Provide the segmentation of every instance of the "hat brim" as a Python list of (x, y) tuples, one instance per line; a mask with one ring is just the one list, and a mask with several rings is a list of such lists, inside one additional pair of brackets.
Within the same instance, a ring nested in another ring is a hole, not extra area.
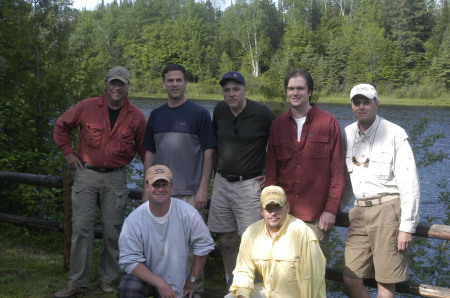
[(265, 210), (266, 206), (267, 206), (271, 204), (275, 204), (281, 206), (279, 207), (284, 207), (286, 205), (286, 201), (284, 201), (284, 205), (282, 200), (281, 202), (277, 199), (271, 199), (263, 203), (262, 206)]
[(355, 97), (359, 95), (371, 100), (373, 99), (377, 99), (376, 96), (373, 95), (369, 95), (361, 93), (356, 93), (358, 94), (354, 94), (350, 99), (351, 102)]
[(109, 82), (115, 80), (119, 80), (126, 84), (130, 83), (129, 82), (128, 80), (122, 77), (114, 76), (110, 77), (107, 78), (107, 82)]
[(159, 180), (163, 180), (169, 182), (169, 183), (171, 182), (171, 178), (167, 176), (163, 175), (159, 175), (161, 176), (157, 176), (147, 179), (147, 181), (149, 184), (153, 184), (155, 182)]
[(227, 81), (231, 80), (236, 82), (244, 86), (246, 85), (242, 82), (234, 78), (226, 78), (222, 79), (219, 83), (222, 87), (226, 82)]

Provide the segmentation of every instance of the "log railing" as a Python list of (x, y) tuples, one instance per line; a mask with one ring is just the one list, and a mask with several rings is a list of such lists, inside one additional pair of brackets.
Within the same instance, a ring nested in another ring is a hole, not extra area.
[[(71, 188), (73, 181), (73, 171), (67, 167), (64, 170), (64, 177), (57, 176), (41, 175), (0, 171), (0, 180), (47, 187), (59, 188), (63, 188), (64, 206), (64, 223), (8, 214), (0, 212), (0, 222), (4, 222), (13, 224), (23, 226), (62, 231), (64, 235), (64, 269), (68, 269), (70, 265), (70, 255), (71, 235), (72, 231), (71, 222), (72, 209), (71, 202)], [(397, 292), (423, 296), (424, 297), (450, 297), (450, 288), (446, 288), (429, 285), (405, 282), (397, 284)], [(423, 223), (419, 223), (414, 234), (416, 236), (446, 240), (450, 240), (450, 226), (435, 224)], [(345, 227), (349, 227), (348, 213), (340, 212), (336, 219), (336, 226)], [(342, 282), (342, 273), (333, 269), (327, 268), (326, 279)], [(129, 198), (136, 200), (140, 200), (142, 196), (142, 190), (130, 189)], [(217, 257), (221, 257), (220, 247), (216, 247), (216, 249), (210, 253), (210, 256)], [(376, 287), (376, 281), (372, 279), (367, 279), (364, 284), (370, 287)], [(102, 232), (101, 228), (95, 228), (95, 238), (102, 238)]]

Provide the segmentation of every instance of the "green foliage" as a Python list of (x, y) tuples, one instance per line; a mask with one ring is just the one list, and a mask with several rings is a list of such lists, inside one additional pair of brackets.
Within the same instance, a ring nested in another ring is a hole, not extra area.
[[(441, 240), (422, 238), (415, 238), (413, 244), (411, 251), (410, 266), (412, 273), (412, 279), (417, 282), (443, 287), (450, 287), (450, 253), (448, 247), (448, 240)], [(446, 218), (444, 220), (443, 224), (448, 225), (450, 224), (450, 214), (448, 210), (450, 210), (450, 193), (445, 180), (442, 181), (437, 184), (441, 190), (440, 192), (438, 204), (447, 210)], [(434, 221), (434, 218), (427, 219), (430, 223)]]
[(416, 158), (416, 163), (417, 167), (426, 167), (438, 162), (442, 162), (443, 160), (448, 158), (449, 156), (441, 150), (435, 151), (434, 144), (441, 138), (445, 136), (443, 132), (428, 134), (430, 133), (426, 133), (427, 125), (430, 119), (422, 118), (418, 123), (414, 125), (411, 131), (410, 137), (410, 141), (414, 151)]
[[(448, 246), (448, 241), (435, 239), (415, 237), (410, 253), (410, 263), (411, 279), (416, 282), (445, 287), (450, 287), (450, 266)], [(444, 153), (440, 150), (436, 151), (434, 147), (435, 142), (444, 136), (443, 132), (433, 133), (428, 133), (427, 130), (429, 119), (422, 119), (412, 127), (410, 134), (410, 140), (416, 159), (416, 165), (419, 167), (426, 167), (441, 162), (445, 159), (449, 158), (448, 154)], [(442, 224), (449, 225), (450, 223), (450, 194), (448, 190), (447, 180), (443, 179), (442, 181), (438, 181), (437, 184), (440, 190), (438, 204), (442, 208), (447, 210), (446, 216), (443, 220)], [(436, 223), (436, 218), (427, 218), (428, 223)]]

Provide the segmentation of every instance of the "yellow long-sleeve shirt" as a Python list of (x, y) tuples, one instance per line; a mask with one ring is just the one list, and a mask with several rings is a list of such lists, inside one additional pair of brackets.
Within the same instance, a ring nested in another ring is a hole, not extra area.
[(326, 260), (323, 255), (314, 232), (302, 221), (289, 215), (273, 240), (267, 230), (264, 220), (260, 220), (247, 228), (242, 237), (236, 268), (233, 273), (234, 277), (230, 290), (236, 297), (240, 295), (248, 298), (254, 286), (254, 278), (257, 271), (261, 277), (267, 297), (273, 298), (326, 297), (325, 275), (326, 265)]

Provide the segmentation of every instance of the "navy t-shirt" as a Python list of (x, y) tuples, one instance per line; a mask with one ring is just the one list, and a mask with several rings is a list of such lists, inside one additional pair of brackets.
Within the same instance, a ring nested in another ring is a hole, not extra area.
[(179, 195), (192, 195), (197, 192), (202, 174), (204, 150), (211, 149), (216, 147), (216, 139), (212, 125), (210, 114), (205, 108), (191, 101), (188, 100), (180, 106), (174, 108), (170, 108), (167, 103), (157, 108), (151, 112), (148, 120), (146, 133), (144, 138), (143, 147), (148, 151), (155, 153), (156, 157), (155, 164), (164, 164), (172, 170), (174, 188), (172, 193), (174, 196)]

